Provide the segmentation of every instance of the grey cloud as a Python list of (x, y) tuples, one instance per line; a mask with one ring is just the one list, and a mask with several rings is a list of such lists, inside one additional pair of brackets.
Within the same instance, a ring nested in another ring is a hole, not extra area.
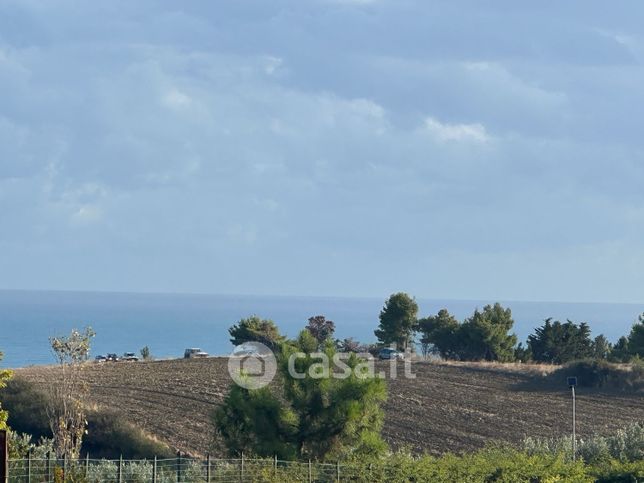
[[(642, 279), (629, 268), (644, 255), (637, 242), (642, 236), (641, 98), (640, 27), (630, 19), (641, 7), (631, 4), (631, 14), (604, 13), (600, 4), (590, 3), (582, 13), (558, 3), (531, 5), (404, 1), (279, 1), (273, 2), (193, 2), (185, 4), (146, 2), (114, 2), (98, 5), (71, 2), (5, 2), (0, 8), (0, 236), (0, 286), (243, 292), (378, 294), (398, 284), (415, 287), (420, 296), (591, 299), (602, 292), (621, 300), (638, 298)], [(607, 283), (596, 288), (589, 282), (591, 271), (607, 269)], [(610, 287), (620, 269), (628, 274), (621, 289)], [(483, 282), (476, 274), (492, 274)]]

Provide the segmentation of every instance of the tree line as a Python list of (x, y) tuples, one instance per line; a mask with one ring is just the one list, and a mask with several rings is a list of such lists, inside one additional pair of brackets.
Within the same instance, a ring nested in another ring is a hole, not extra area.
[(527, 362), (531, 361), (558, 364), (586, 358), (600, 359), (615, 362), (627, 362), (644, 357), (644, 314), (640, 315), (630, 332), (613, 344), (602, 334), (592, 338), (589, 325), (584, 322), (578, 324), (570, 320), (563, 322), (549, 318), (528, 337), (526, 344), (520, 343), (512, 330), (514, 322), (510, 308), (505, 308), (498, 303), (484, 306), (481, 310), (476, 309), (472, 315), (460, 322), (444, 308), (435, 315), (418, 318), (418, 306), (414, 298), (407, 294), (400, 292), (389, 297), (380, 313), (380, 323), (375, 333), (380, 345), (394, 345), (401, 351), (413, 346), (417, 336), (423, 355), (434, 354), (446, 359), (472, 361)]
[[(444, 359), (466, 361), (531, 362), (561, 364), (575, 360), (591, 358), (613, 362), (627, 362), (644, 358), (644, 314), (640, 315), (629, 334), (622, 336), (614, 345), (602, 334), (592, 337), (590, 326), (584, 322), (576, 323), (570, 320), (563, 322), (549, 318), (530, 335), (525, 343), (519, 342), (517, 336), (512, 331), (514, 324), (511, 309), (497, 303), (475, 310), (471, 316), (459, 322), (447, 309), (440, 309), (437, 314), (419, 318), (419, 308), (414, 298), (406, 293), (400, 292), (391, 295), (385, 302), (379, 316), (379, 324), (374, 333), (378, 342), (374, 344), (364, 344), (352, 338), (334, 339), (335, 323), (321, 315), (310, 317), (306, 329), (321, 345), (329, 341), (334, 343), (336, 350), (344, 352), (368, 352), (375, 353), (383, 347), (394, 347), (400, 350), (415, 350), (418, 345), (423, 356), (434, 355)], [(276, 351), (286, 339), (273, 321), (253, 316), (242, 320), (229, 329), (232, 345), (239, 345), (248, 341), (259, 341)]]

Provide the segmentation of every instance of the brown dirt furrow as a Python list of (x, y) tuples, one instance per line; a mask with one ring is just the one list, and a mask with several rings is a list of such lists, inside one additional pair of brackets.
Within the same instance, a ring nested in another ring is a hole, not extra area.
[[(564, 383), (555, 387), (542, 378), (540, 369), (469, 364), (416, 363), (412, 366), (416, 379), (405, 379), (400, 370), (397, 378), (388, 380), (389, 397), (385, 405), (384, 437), (394, 447), (409, 447), (416, 451), (436, 453), (477, 449), (494, 440), (517, 443), (527, 436), (554, 437), (568, 434), (570, 426), (570, 395)], [(174, 448), (194, 454), (203, 454), (209, 450), (219, 451), (222, 442), (216, 442), (211, 422), (212, 411), (223, 400), (231, 383), (224, 358), (211, 358), (200, 360), (175, 360), (129, 363), (87, 364), (85, 376), (91, 390), (90, 402), (94, 405), (109, 408)], [(607, 433), (634, 421), (644, 422), (644, 402), (641, 396), (578, 388), (578, 429), (581, 437), (597, 432)], [(44, 384), (56, 377), (57, 370), (47, 367), (31, 367), (18, 370), (18, 374), (38, 384)], [(388, 370), (389, 364), (378, 365), (377, 370)]]

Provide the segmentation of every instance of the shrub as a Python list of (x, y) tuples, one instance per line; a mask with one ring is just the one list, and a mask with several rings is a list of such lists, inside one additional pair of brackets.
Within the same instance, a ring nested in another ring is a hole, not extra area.
[(118, 469), (117, 464), (112, 461), (104, 460), (94, 464), (90, 465), (87, 476), (87, 480), (89, 483), (111, 481), (116, 481)]
[(52, 434), (50, 429), (46, 411), (47, 400), (47, 396), (35, 386), (24, 378), (16, 377), (7, 383), (6, 387), (0, 390), (0, 398), (3, 402), (3, 407), (9, 411), (8, 424), (14, 431), (31, 435), (36, 438), (43, 437), (51, 437)]
[[(88, 452), (95, 457), (118, 458), (121, 454), (126, 458), (150, 458), (154, 456), (174, 456), (168, 447), (149, 438), (140, 429), (124, 420), (117, 413), (101, 410), (89, 412), (87, 417), (88, 423), (88, 433), (84, 439), (82, 453)], [(3, 402), (3, 406), (9, 410), (9, 426), (16, 432), (31, 435), (31, 437), (26, 437), (30, 445), (36, 438), (50, 438), (51, 434), (46, 412), (48, 396), (33, 384), (22, 378), (14, 378), (0, 392), (0, 398)], [(25, 446), (22, 442), (15, 439), (13, 444)]]
[(94, 457), (117, 458), (121, 455), (127, 459), (151, 458), (155, 456), (164, 457), (170, 457), (174, 455), (167, 446), (148, 437), (138, 428), (125, 420), (118, 414), (110, 412), (101, 411), (90, 413), (88, 420), (88, 432), (84, 442), (83, 451), (88, 452)]
[[(605, 463), (609, 461), (631, 462), (644, 461), (644, 424), (634, 423), (626, 428), (618, 430), (614, 434), (607, 437), (596, 435), (584, 440), (577, 441), (577, 454), (587, 463), (593, 465)], [(568, 457), (572, 456), (572, 441), (570, 437), (562, 437), (553, 439), (527, 438), (523, 441), (523, 450), (529, 455), (551, 455), (562, 454)]]
[(569, 363), (551, 374), (551, 378), (559, 382), (565, 381), (567, 376), (576, 376), (578, 379), (578, 386), (590, 388), (608, 388), (637, 393), (644, 392), (644, 366), (636, 363), (628, 367), (624, 367), (601, 360), (582, 360)]
[(634, 462), (640, 460), (644, 460), (644, 423), (640, 424), (636, 423), (623, 429), (618, 430), (615, 435), (607, 438), (607, 445), (612, 457), (621, 461), (629, 461)]

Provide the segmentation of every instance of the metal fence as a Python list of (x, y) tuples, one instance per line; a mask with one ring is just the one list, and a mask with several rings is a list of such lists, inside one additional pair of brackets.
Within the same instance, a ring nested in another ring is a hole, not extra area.
[(112, 460), (87, 458), (79, 460), (49, 458), (41, 459), (30, 458), (22, 459), (9, 459), (7, 483), (95, 483), (104, 482), (127, 483), (147, 483), (228, 482), (232, 483), (245, 482), (282, 482), (337, 483), (341, 481), (342, 473), (340, 464), (286, 461), (275, 459), (256, 459), (243, 457), (236, 459), (198, 459), (179, 456), (169, 459)]

